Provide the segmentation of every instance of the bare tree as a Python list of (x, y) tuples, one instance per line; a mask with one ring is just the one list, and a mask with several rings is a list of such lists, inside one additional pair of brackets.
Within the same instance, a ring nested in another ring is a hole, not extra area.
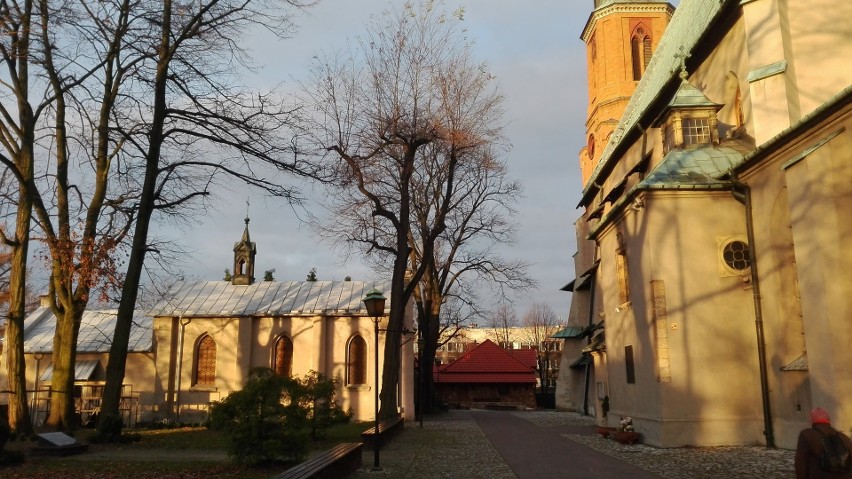
[[(290, 7), (302, 7), (312, 3), (295, 0), (208, 0), (192, 3), (152, 0), (133, 4), (131, 17), (143, 22), (144, 32), (153, 27), (153, 36), (138, 39), (131, 50), (146, 61), (139, 68), (139, 110), (144, 113), (119, 126), (118, 130), (135, 151), (129, 169), (137, 173), (128, 177), (137, 180), (140, 193), (134, 205), (135, 221), (114, 337), (109, 354), (100, 427), (106, 424), (105, 418), (117, 415), (124, 375), (130, 329), (146, 253), (150, 252), (149, 227), (155, 211), (171, 214), (182, 211), (193, 199), (207, 197), (217, 176), (228, 176), (293, 202), (299, 202), (296, 192), (262, 176), (258, 170), (268, 169), (317, 178), (320, 174), (314, 166), (297, 159), (293, 112), (274, 92), (264, 93), (239, 87), (234, 76), (235, 65), (251, 70), (249, 59), (240, 46), (240, 38), (250, 26), (264, 28), (284, 38), (293, 30)], [(219, 160), (207, 159), (215, 151)]]
[[(477, 303), (477, 290), (487, 284), (504, 298), (507, 289), (515, 292), (524, 290), (536, 283), (526, 273), (528, 265), (524, 262), (505, 260), (493, 251), (496, 244), (511, 244), (514, 240), (513, 206), (520, 192), (519, 183), (507, 179), (505, 164), (494, 156), (495, 145), (487, 145), (482, 148), (470, 151), (468, 157), (457, 165), (454, 201), (449, 202), (445, 232), (437, 239), (430, 265), (426, 270), (414, 295), (418, 314), (418, 326), (425, 340), (421, 369), (427, 404), (423, 405), (423, 411), (430, 412), (433, 386), (432, 369), (437, 349), (442, 341), (448, 341), (460, 326), (459, 320), (467, 315), (481, 316)], [(412, 211), (416, 222), (411, 237), (411, 264), (417, 265), (423, 262), (421, 232), (428, 232), (434, 209), (440, 207), (440, 193), (430, 185), (442, 183), (444, 173), (438, 161), (433, 161), (417, 171)], [(442, 320), (442, 312), (445, 304), (451, 298), (455, 303)]]
[[(25, 267), (31, 219), (34, 211), (50, 256), (52, 308), (58, 320), (54, 343), (50, 425), (57, 429), (73, 427), (72, 385), (79, 320), (95, 287), (121, 282), (113, 257), (129, 230), (133, 231), (116, 328), (108, 365), (102, 417), (117, 413), (131, 322), (146, 253), (155, 248), (147, 234), (154, 210), (178, 216), (195, 200), (207, 197), (221, 176), (235, 177), (277, 196), (297, 201), (294, 191), (264, 177), (273, 169), (312, 175), (316, 170), (294, 158), (291, 123), (293, 113), (276, 94), (243, 90), (234, 85), (234, 64), (249, 68), (236, 41), (247, 25), (261, 25), (278, 34), (287, 35), (292, 24), (279, 7), (303, 5), (295, 0), (181, 2), (145, 0), (107, 0), (96, 3), (29, 1), (0, 3), (0, 18), (7, 33), (0, 45), (7, 71), (2, 83), (16, 102), (0, 103), (0, 140), (6, 153), (0, 160), (14, 175), (19, 189), (14, 237), (3, 232), (3, 239), (13, 250), (10, 284), (9, 373), (14, 404), (10, 415), (14, 428), (28, 423), (25, 397), (22, 329)], [(34, 152), (46, 157), (37, 173)], [(32, 85), (40, 87), (40, 95), (30, 95)]]
[(0, 51), (5, 69), (0, 84), (6, 91), (5, 96), (15, 100), (0, 102), (0, 139), (3, 149), (0, 161), (13, 174), (17, 190), (14, 194), (14, 203), (17, 207), (14, 223), (14, 231), (0, 230), (3, 242), (11, 248), (11, 265), (9, 275), (9, 305), (5, 336), (7, 367), (10, 391), (8, 417), (11, 428), (19, 433), (32, 434), (26, 395), (25, 368), (23, 334), (24, 329), (27, 261), (29, 252), (32, 211), (31, 191), (35, 188), (34, 181), (35, 142), (38, 118), (51, 101), (30, 93), (33, 81), (29, 72), (31, 59), (30, 50), (32, 41), (34, 6), (32, 1), (1, 1), (0, 6), (0, 27), (4, 32), (0, 45)]
[(523, 339), (527, 342), (533, 344), (537, 352), (537, 360), (541, 385), (542, 387), (546, 387), (547, 381), (548, 365), (550, 361), (552, 353), (547, 347), (550, 342), (547, 340), (560, 329), (559, 316), (545, 303), (537, 302), (531, 306), (529, 310), (523, 316), (522, 321)]
[(511, 348), (512, 338), (512, 330), (518, 327), (518, 320), (515, 312), (511, 305), (504, 301), (499, 304), (497, 308), (490, 316), (488, 322), (488, 327), (492, 330), (492, 334), (498, 344), (502, 346)]
[[(313, 68), (313, 84), (307, 90), (308, 102), (318, 118), (316, 142), (338, 173), (338, 189), (334, 190), (335, 235), (344, 246), (392, 261), (392, 284), (389, 326), (385, 343), (380, 416), (396, 415), (400, 357), (400, 343), (405, 309), (423, 277), (432, 266), (436, 244), (447, 227), (447, 215), (455, 201), (458, 166), (476, 157), (471, 153), (501, 140), (501, 98), (485, 65), (473, 60), (470, 47), (457, 24), (430, 1), (417, 8), (409, 4), (374, 21), (365, 37), (349, 55), (327, 55), (318, 59)], [(418, 185), (431, 193), (428, 220), (413, 227), (413, 202), (428, 200), (415, 192)], [(418, 173), (426, 167), (443, 174), (423, 183)], [(421, 261), (412, 263), (412, 241), (416, 235)]]

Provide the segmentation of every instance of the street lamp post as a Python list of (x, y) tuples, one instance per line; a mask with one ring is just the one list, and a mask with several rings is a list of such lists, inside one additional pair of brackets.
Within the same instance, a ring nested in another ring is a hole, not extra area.
[(422, 327), (419, 332), (419, 336), (417, 341), (419, 358), (418, 363), (419, 395), (419, 427), (423, 429), (423, 422), (425, 402), (424, 400), (425, 396), (425, 386), (426, 382), (425, 371), (424, 355), (425, 339), (423, 335)]
[(381, 471), (379, 455), (380, 446), (379, 423), (379, 358), (378, 354), (379, 346), (379, 323), (384, 312), (384, 308), (386, 299), (381, 292), (373, 287), (366, 295), (363, 300), (368, 314), (372, 319), (374, 323), (375, 339), (375, 378), (374, 391), (375, 389), (374, 404), (375, 432), (374, 439), (374, 462), (373, 471)]

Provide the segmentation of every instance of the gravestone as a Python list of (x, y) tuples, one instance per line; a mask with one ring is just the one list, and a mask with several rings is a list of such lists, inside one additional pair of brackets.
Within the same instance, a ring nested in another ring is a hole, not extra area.
[(88, 449), (88, 445), (79, 443), (76, 439), (62, 432), (52, 432), (37, 434), (38, 440), (38, 445), (34, 448), (33, 452), (37, 454), (61, 456), (65, 456), (82, 453)]

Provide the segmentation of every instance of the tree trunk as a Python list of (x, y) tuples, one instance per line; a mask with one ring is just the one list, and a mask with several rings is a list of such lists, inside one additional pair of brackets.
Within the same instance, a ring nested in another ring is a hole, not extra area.
[(52, 357), (53, 369), (52, 373), (50, 398), (51, 408), (46, 424), (51, 429), (59, 431), (66, 430), (73, 430), (79, 426), (75, 418), (74, 383), (75, 377), (76, 347), (83, 308), (65, 307), (61, 313), (57, 314), (56, 329), (54, 339), (54, 351)]
[[(16, 168), (18, 172), (18, 199), (15, 236), (11, 244), (10, 299), (5, 344), (10, 395), (8, 416), (10, 427), (18, 433), (31, 434), (32, 430), (26, 392), (26, 367), (24, 353), (24, 323), (26, 311), (26, 278), (34, 191), (34, 158), (35, 124), (33, 109), (29, 102), (29, 56), (32, 2), (25, 2), (22, 8), (14, 9), (14, 15), (20, 15), (16, 20), (9, 19), (13, 24), (17, 22), (17, 29), (5, 32), (12, 41), (12, 50), (3, 50), (3, 59), (8, 69), (10, 79), (14, 84), (15, 99), (18, 110), (18, 125), (4, 125), (3, 133), (7, 138), (18, 136), (18, 152), (13, 148), (6, 148), (15, 164), (8, 169)], [(7, 14), (12, 13), (7, 7)]]
[[(26, 185), (22, 183), (19, 187), (19, 195), (16, 222), (15, 244), (12, 248), (10, 279), (10, 302), (5, 336), (6, 364), (10, 390), (8, 416), (10, 428), (19, 434), (32, 435), (32, 429), (26, 391), (26, 368), (24, 352), (24, 322), (26, 311), (26, 274), (32, 207)], [(23, 171), (32, 171), (32, 155), (28, 159), (22, 158)]]
[[(148, 148), (145, 159), (145, 173), (130, 256), (117, 315), (116, 327), (109, 354), (100, 419), (119, 415), (119, 407), (126, 365), (129, 338), (145, 256), (148, 249), (148, 236), (150, 221), (154, 211), (156, 196), (156, 188), (163, 137), (164, 122), (166, 115), (166, 87), (172, 47), (170, 42), (171, 24), (171, 0), (163, 0), (162, 26), (157, 69), (154, 85), (154, 108)], [(107, 425), (104, 421), (100, 421), (99, 428)]]
[(381, 419), (396, 417), (398, 413), (397, 393), (398, 389), (401, 360), (400, 340), (403, 327), (407, 301), (403, 297), (406, 284), (406, 256), (403, 256), (403, 262), (396, 258), (391, 285), (391, 297), (390, 314), (385, 338), (384, 353), (384, 363), (380, 396), (381, 407), (379, 413)]

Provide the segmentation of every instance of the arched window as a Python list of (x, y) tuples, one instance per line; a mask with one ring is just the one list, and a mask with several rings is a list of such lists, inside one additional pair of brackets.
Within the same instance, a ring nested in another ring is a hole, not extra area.
[(194, 385), (201, 386), (211, 386), (215, 385), (216, 373), (216, 344), (212, 337), (205, 334), (197, 343), (194, 368)]
[(641, 77), (648, 65), (652, 54), (652, 43), (650, 35), (643, 26), (638, 26), (635, 30), (631, 38), (631, 52), (633, 72), (633, 77), (634, 81), (639, 81)]
[(277, 376), (288, 377), (292, 375), (293, 344), (291, 339), (286, 336), (280, 336), (275, 344), (273, 359), (273, 368), (274, 372)]
[(367, 380), (367, 348), (366, 341), (360, 335), (356, 335), (350, 340), (347, 353), (347, 384), (351, 385), (366, 384)]

